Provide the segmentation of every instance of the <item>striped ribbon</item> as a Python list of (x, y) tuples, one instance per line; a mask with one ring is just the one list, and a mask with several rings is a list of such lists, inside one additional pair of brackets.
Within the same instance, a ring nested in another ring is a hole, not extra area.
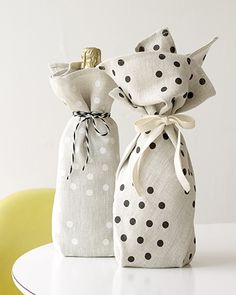
[[(79, 121), (77, 124), (73, 133), (73, 143), (72, 147), (71, 164), (68, 176), (67, 175), (67, 179), (68, 181), (73, 171), (73, 168), (75, 160), (75, 152), (76, 138), (76, 134), (77, 130), (84, 121), (85, 123), (85, 136), (86, 150), (87, 152), (85, 162), (82, 168), (82, 171), (84, 171), (89, 159), (90, 155), (90, 146), (88, 132), (90, 123), (92, 123), (92, 125), (99, 136), (105, 136), (110, 132), (110, 128), (109, 127), (104, 119), (110, 117), (110, 113), (93, 112), (86, 112), (76, 111), (78, 112), (73, 112), (73, 116), (77, 117), (78, 116), (79, 117)], [(98, 119), (103, 122), (104, 126), (105, 126), (106, 130), (104, 133), (99, 130), (97, 126), (96, 119)]]

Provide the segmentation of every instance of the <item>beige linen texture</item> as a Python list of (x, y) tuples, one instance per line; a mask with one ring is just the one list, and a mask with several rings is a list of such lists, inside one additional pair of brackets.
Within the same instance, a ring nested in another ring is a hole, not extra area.
[[(61, 137), (59, 148), (57, 182), (52, 221), (53, 242), (57, 249), (65, 256), (113, 256), (112, 209), (115, 181), (115, 174), (119, 161), (119, 146), (117, 125), (112, 118), (104, 118), (105, 123), (109, 126), (110, 132), (105, 136), (100, 136), (95, 130), (91, 120), (88, 127), (89, 146), (90, 152), (89, 160), (83, 172), (82, 170), (86, 157), (85, 131), (86, 123), (82, 122), (76, 132), (75, 151), (75, 162), (73, 166), (73, 170), (68, 180), (67, 177), (70, 170), (72, 152), (73, 134), (77, 124), (81, 121), (81, 117), (73, 116), (67, 124)], [(95, 68), (90, 69), (78, 70), (71, 64), (55, 64), (50, 66), (53, 73), (50, 79), (51, 86), (57, 97), (63, 101), (69, 107), (71, 111), (77, 111), (88, 112), (92, 111), (105, 113), (110, 111), (113, 100), (109, 95), (110, 91), (115, 85), (112, 79), (106, 74)], [(95, 119), (97, 127), (104, 134), (106, 130), (104, 123), (99, 119)]]
[[(181, 146), (179, 155), (181, 162), (181, 171), (190, 185), (190, 192), (185, 191), (176, 177), (176, 171), (174, 163), (174, 157), (176, 152), (175, 139), (178, 135), (176, 125), (169, 125), (143, 152), (143, 146), (150, 138), (155, 130), (139, 133), (135, 138), (125, 152), (118, 169), (117, 174), (113, 211), (114, 219), (114, 247), (116, 259), (121, 266), (138, 267), (181, 267), (189, 263), (194, 256), (196, 240), (194, 230), (194, 217), (196, 188), (194, 174), (188, 150), (182, 134), (180, 134), (180, 142)], [(213, 41), (192, 54), (181, 55), (176, 53), (175, 45), (168, 29), (163, 29), (138, 44), (136, 48), (136, 53), (126, 56), (122, 56), (105, 61), (99, 65), (100, 70), (108, 73), (114, 80), (119, 87), (112, 89), (111, 96), (145, 115), (167, 116), (182, 112), (193, 108), (215, 93), (213, 86), (203, 70), (201, 66), (207, 52)], [(141, 153), (139, 182), (144, 191), (140, 196), (136, 190), (133, 175), (134, 163), (139, 158)]]

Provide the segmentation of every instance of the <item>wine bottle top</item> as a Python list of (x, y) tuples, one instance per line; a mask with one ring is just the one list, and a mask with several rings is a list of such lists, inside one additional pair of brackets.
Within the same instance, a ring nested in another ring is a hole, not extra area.
[(93, 47), (87, 47), (89, 48), (85, 48), (82, 50), (82, 54), (81, 56), (82, 60), (81, 67), (83, 69), (87, 68), (96, 67), (101, 61), (101, 50), (97, 48)]

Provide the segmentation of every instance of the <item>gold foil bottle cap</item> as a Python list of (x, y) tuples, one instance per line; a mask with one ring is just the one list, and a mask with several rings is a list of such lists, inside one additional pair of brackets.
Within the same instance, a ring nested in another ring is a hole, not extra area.
[(87, 47), (89, 48), (85, 48), (82, 50), (82, 54), (81, 56), (82, 60), (81, 67), (82, 69), (96, 67), (101, 61), (101, 50), (97, 48), (93, 47)]

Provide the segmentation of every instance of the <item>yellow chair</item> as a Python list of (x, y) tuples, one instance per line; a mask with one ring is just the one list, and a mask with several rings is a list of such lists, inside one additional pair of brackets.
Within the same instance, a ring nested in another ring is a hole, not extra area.
[(34, 248), (51, 242), (51, 219), (53, 202), (55, 191), (54, 189), (34, 189), (15, 193), (1, 200), (0, 201), (0, 295), (10, 295), (21, 294), (17, 289), (12, 281), (11, 274), (12, 266), (17, 258), (26, 252)]

